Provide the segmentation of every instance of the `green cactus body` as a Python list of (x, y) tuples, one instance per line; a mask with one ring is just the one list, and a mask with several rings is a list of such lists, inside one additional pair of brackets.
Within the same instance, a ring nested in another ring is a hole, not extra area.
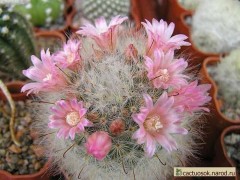
[(33, 40), (33, 35), (31, 27), (25, 18), (17, 13), (7, 10), (7, 8), (0, 8), (0, 48), (1, 46), (0, 53), (0, 71), (5, 73), (9, 73), (9, 76), (16, 77), (21, 76), (21, 71), (29, 67), (30, 63), (30, 55), (35, 54), (35, 48)]
[(23, 15), (29, 20), (33, 23), (34, 26), (48, 26), (52, 23), (56, 21), (62, 14), (64, 8), (64, 4), (62, 0), (31, 0), (28, 4), (16, 5), (14, 8), (15, 10)]
[(84, 0), (82, 5), (83, 17), (92, 22), (96, 19), (100, 17), (103, 17), (108, 20), (117, 15), (122, 15), (127, 16), (129, 13), (130, 5), (130, 1), (128, 0)]

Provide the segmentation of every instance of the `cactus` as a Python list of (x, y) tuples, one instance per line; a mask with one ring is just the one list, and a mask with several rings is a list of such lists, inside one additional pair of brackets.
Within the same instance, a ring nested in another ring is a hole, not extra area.
[(83, 1), (79, 3), (82, 3), (82, 7), (83, 17), (88, 20), (92, 22), (94, 22), (94, 20), (100, 17), (104, 17), (105, 19), (109, 20), (113, 17), (117, 15), (122, 15), (126, 16), (129, 14), (130, 6), (130, 0), (83, 0)]
[(220, 63), (214, 68), (213, 69), (212, 75), (214, 79), (217, 83), (219, 88), (219, 92), (220, 96), (223, 100), (223, 112), (231, 119), (240, 119), (240, 108), (239, 110), (240, 104), (240, 49), (233, 50), (230, 54), (225, 57), (221, 58)]
[(29, 3), (20, 5), (16, 5), (14, 8), (15, 10), (23, 15), (29, 20), (33, 23), (34, 26), (38, 26), (45, 27), (50, 25), (54, 22), (63, 14), (64, 4), (62, 0), (31, 0)]
[(193, 10), (194, 11), (198, 6), (201, 1), (202, 0), (178, 0), (178, 1), (181, 5), (182, 6), (187, 10)]
[[(235, 38), (239, 36), (240, 29), (239, 20), (240, 22), (240, 17), (235, 15), (240, 12), (240, 1), (234, 0), (224, 1), (226, 0), (201, 0), (198, 7), (193, 15), (192, 22), (191, 34), (193, 43), (202, 51), (208, 53), (227, 53), (236, 48), (240, 46), (240, 38)], [(228, 18), (232, 16), (234, 18)]]
[(96, 20), (95, 26), (88, 24), (81, 28), (77, 33), (81, 35), (70, 39), (60, 50), (52, 54), (48, 51), (41, 51), (41, 60), (32, 55), (33, 66), (22, 73), (35, 82), (24, 85), (22, 91), (35, 94), (39, 97), (34, 108), (36, 113), (34, 127), (41, 137), (41, 141), (47, 150), (46, 155), (50, 157), (54, 164), (71, 175), (73, 179), (169, 179), (173, 174), (173, 167), (185, 164), (196, 146), (195, 140), (199, 135), (198, 117), (200, 112), (208, 109), (203, 107), (211, 99), (208, 95), (209, 85), (198, 85), (197, 81), (191, 82), (189, 77), (185, 71), (188, 63), (182, 58), (174, 58), (174, 51), (184, 45), (189, 45), (185, 35), (172, 36), (174, 24), (168, 25), (164, 20), (143, 23), (148, 36), (143, 31), (137, 32), (129, 26), (118, 28), (128, 18), (116, 16), (108, 24), (104, 18)]
[(17, 77), (22, 75), (21, 71), (30, 65), (30, 58), (29, 58), (31, 54), (35, 53), (35, 48), (33, 40), (33, 33), (30, 26), (28, 22), (24, 17), (19, 14), (15, 12), (9, 11), (9, 9), (5, 7), (0, 7), (0, 48), (1, 46), (0, 53), (0, 71), (8, 74), (12, 77)]

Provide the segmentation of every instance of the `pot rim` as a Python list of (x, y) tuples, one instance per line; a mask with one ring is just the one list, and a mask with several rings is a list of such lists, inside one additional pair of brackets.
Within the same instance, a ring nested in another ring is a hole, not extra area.
[(230, 126), (224, 129), (222, 133), (221, 134), (220, 139), (221, 137), (221, 147), (223, 151), (225, 157), (230, 164), (234, 167), (236, 167), (236, 163), (229, 157), (228, 157), (226, 148), (225, 147), (224, 137), (228, 134), (230, 134), (232, 132), (239, 132), (240, 135), (240, 125), (233, 125), (235, 126)]
[(16, 180), (14, 179), (18, 180), (17, 179), (21, 180), (19, 179), (23, 180), (23, 178), (26, 179), (31, 178), (35, 178), (40, 177), (45, 175), (49, 169), (50, 164), (50, 160), (48, 160), (44, 165), (38, 172), (31, 174), (18, 175), (14, 175), (10, 173), (9, 172), (4, 170), (0, 170), (0, 176), (3, 175), (4, 175), (10, 178), (11, 179)]
[[(49, 168), (51, 162), (49, 161), (51, 160), (47, 160), (47, 161), (44, 165), (38, 172), (31, 174), (18, 175), (14, 175), (9, 172), (4, 170), (0, 170), (0, 176), (3, 175), (7, 177), (9, 177), (9, 179), (19, 179), (19, 180), (32, 178), (36, 178), (40, 176), (44, 176), (47, 172)], [(26, 92), (24, 93), (20, 92), (13, 95), (11, 94), (12, 97), (14, 101), (18, 101), (25, 100), (28, 98), (26, 94), (27, 94)], [(7, 87), (17, 85), (17, 87), (21, 87), (26, 83), (22, 81), (13, 81), (5, 83)], [(22, 98), (20, 99), (17, 97), (21, 96)], [(0, 95), (0, 100), (2, 100), (1, 97)], [(1, 94), (3, 96), (4, 96), (2, 92)]]
[(235, 120), (231, 119), (230, 119), (223, 114), (220, 109), (220, 105), (219, 101), (221, 101), (217, 98), (218, 92), (218, 88), (216, 83), (210, 75), (207, 70), (207, 66), (210, 64), (215, 64), (219, 62), (220, 62), (220, 57), (209, 57), (205, 59), (202, 66), (202, 72), (203, 72), (205, 76), (204, 78), (206, 78), (208, 82), (212, 85), (213, 91), (213, 102), (216, 108), (218, 114), (226, 121), (233, 124), (233, 125), (237, 124), (236, 125), (240, 123), (240, 119)]

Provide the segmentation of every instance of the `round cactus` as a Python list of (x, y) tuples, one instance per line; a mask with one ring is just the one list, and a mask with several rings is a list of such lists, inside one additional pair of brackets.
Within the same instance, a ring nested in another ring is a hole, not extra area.
[(29, 61), (31, 53), (35, 53), (35, 49), (33, 39), (33, 33), (30, 26), (28, 22), (24, 17), (17, 13), (10, 10), (5, 7), (0, 7), (0, 45), (1, 49), (0, 50), (0, 57), (1, 61), (0, 66), (0, 71), (5, 73), (9, 73), (9, 76), (18, 76), (22, 74), (21, 71), (30, 65)]
[(224, 101), (222, 109), (225, 115), (231, 119), (239, 119), (240, 117), (240, 87), (240, 49), (238, 48), (230, 53), (226, 56), (222, 58), (221, 59), (219, 64), (214, 68), (212, 68), (212, 75), (214, 79), (217, 82), (220, 96), (223, 100)]
[(184, 45), (189, 45), (184, 34), (171, 37), (174, 29), (173, 22), (169, 25), (162, 20), (143, 23), (146, 31), (135, 32), (130, 28), (119, 27), (128, 18), (116, 16), (108, 24), (104, 18), (97, 19), (95, 25), (87, 24), (76, 33), (82, 35), (75, 39), (71, 39), (58, 51), (51, 55), (49, 51), (42, 51), (40, 59), (32, 55), (33, 66), (23, 71), (23, 75), (35, 81), (24, 86), (21, 90), (40, 95), (35, 110), (36, 114), (34, 123), (36, 130), (41, 136), (41, 141), (47, 150), (47, 156), (60, 168), (73, 176), (71, 179), (158, 179), (169, 179), (173, 174), (173, 167), (185, 165), (195, 146), (195, 137), (199, 136), (197, 118), (202, 110), (209, 111), (204, 106), (211, 99), (208, 95), (209, 85), (197, 85), (198, 81), (190, 81), (190, 77), (185, 71), (188, 65), (184, 58), (178, 59), (174, 57), (174, 51)]
[(82, 5), (83, 17), (92, 22), (96, 19), (100, 17), (104, 17), (105, 19), (110, 20), (113, 16), (120, 15), (128, 15), (130, 7), (130, 1), (128, 0), (83, 0)]
[(16, 11), (22, 14), (29, 20), (33, 23), (34, 26), (47, 26), (49, 25), (58, 19), (62, 14), (64, 8), (64, 4), (62, 0), (32, 0), (27, 4), (16, 5), (14, 8)]

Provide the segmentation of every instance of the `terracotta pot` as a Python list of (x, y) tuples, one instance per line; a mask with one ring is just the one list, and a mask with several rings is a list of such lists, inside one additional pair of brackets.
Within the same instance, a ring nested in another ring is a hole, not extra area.
[[(227, 152), (225, 146), (224, 137), (229, 134), (232, 133), (236, 133), (240, 134), (240, 125), (236, 126), (231, 126), (225, 129), (224, 130), (221, 134), (216, 144), (215, 152), (216, 152), (213, 162), (213, 166), (220, 167), (236, 167), (236, 163), (230, 158), (228, 157)], [(237, 176), (235, 178), (231, 177), (227, 178), (222, 178), (222, 180), (228, 179), (234, 180), (232, 179), (239, 180), (240, 178), (240, 177), (238, 173), (237, 172)], [(220, 177), (219, 180), (221, 179)]]
[[(20, 81), (13, 81), (15, 82), (10, 82), (6, 83), (6, 85), (12, 97), (15, 101), (20, 101), (20, 100), (22, 101), (26, 99), (26, 93), (22, 93), (21, 90), (21, 89), (25, 83)], [(0, 99), (4, 101), (6, 101), (7, 100), (5, 96), (1, 90), (0, 91)]]
[[(58, 31), (44, 31), (46, 32), (40, 31), (42, 32), (37, 32), (35, 35), (36, 39), (37, 49), (38, 50), (40, 51), (43, 47), (45, 50), (49, 48), (51, 52), (53, 52), (57, 49), (62, 48), (62, 43), (66, 41), (66, 39), (65, 35), (62, 35), (64, 34)], [(52, 44), (42, 45), (39, 44), (39, 41), (41, 38), (46, 39), (46, 43), (50, 42), (48, 40), (48, 39), (52, 38), (57, 41)], [(36, 53), (39, 54), (39, 52)]]
[[(50, 179), (50, 177), (48, 173), (47, 173), (50, 162), (47, 162), (39, 171), (33, 174), (23, 175), (13, 175), (6, 171), (2, 170), (0, 170), (0, 180), (46, 180)], [(24, 84), (24, 82), (9, 82), (11, 83), (6, 83), (6, 85), (9, 90), (14, 101), (23, 101), (27, 99), (26, 93), (21, 93), (21, 89)], [(6, 99), (3, 93), (0, 90), (0, 100), (2, 100), (6, 101)]]
[(45, 32), (41, 31), (42, 32), (38, 32), (34, 35), (37, 37), (53, 37), (57, 38), (62, 41), (65, 41), (66, 39), (66, 38), (61, 32), (57, 31), (49, 31)]
[(205, 143), (202, 148), (202, 153), (203, 157), (207, 158), (212, 159), (212, 158), (214, 154), (214, 145), (221, 132), (228, 126), (240, 124), (240, 120), (233, 120), (226, 117), (221, 111), (221, 104), (219, 99), (217, 98), (218, 90), (217, 86), (213, 79), (212, 79), (208, 73), (207, 68), (208, 66), (215, 65), (219, 62), (219, 57), (209, 57), (204, 60), (203, 65), (200, 71), (201, 79), (202, 77), (201, 82), (203, 83), (207, 83), (212, 85), (212, 87), (210, 90), (210, 94), (212, 98), (211, 102), (210, 103), (210, 115), (206, 116), (206, 122), (204, 130), (205, 135), (204, 139)]
[(176, 27), (175, 26), (175, 31), (173, 31), (177, 34), (181, 33), (179, 28), (181, 28), (181, 26), (178, 26), (182, 24), (181, 19), (181, 14), (186, 13), (190, 13), (192, 12), (183, 8), (185, 7), (183, 7), (179, 4), (178, 0), (169, 0), (168, 6), (168, 10), (167, 17), (168, 22), (172, 22), (175, 23)]
[[(131, 5), (130, 10), (130, 19), (131, 17), (134, 21), (138, 29), (139, 28), (141, 27), (141, 21), (142, 23), (145, 19), (149, 20), (152, 20), (153, 18), (157, 18), (166, 16), (167, 4), (168, 1), (167, 0), (163, 0), (163, 2), (160, 6), (158, 3), (158, 0), (130, 0)], [(75, 32), (76, 31), (80, 28), (73, 25), (73, 19), (77, 12), (76, 7), (75, 9), (73, 4), (73, 9), (71, 13), (69, 14), (68, 19), (71, 25), (70, 26), (71, 31)], [(73, 2), (75, 0), (68, 0)], [(158, 10), (161, 9), (162, 11)]]
[(140, 28), (141, 26), (141, 22), (145, 21), (145, 19), (151, 21), (152, 21), (153, 18), (158, 19), (159, 19), (161, 15), (163, 19), (166, 13), (164, 12), (167, 10), (167, 6), (168, 2), (165, 0), (162, 1), (162, 5), (159, 5), (157, 0), (147, 0), (149, 1), (143, 0), (131, 0), (131, 8), (130, 12), (131, 16), (136, 24), (137, 28)]
[(6, 171), (0, 170), (0, 180), (49, 180), (50, 178), (48, 173), (47, 172), (49, 167), (49, 163), (46, 163), (42, 169), (36, 173), (27, 175), (13, 175), (9, 173)]

